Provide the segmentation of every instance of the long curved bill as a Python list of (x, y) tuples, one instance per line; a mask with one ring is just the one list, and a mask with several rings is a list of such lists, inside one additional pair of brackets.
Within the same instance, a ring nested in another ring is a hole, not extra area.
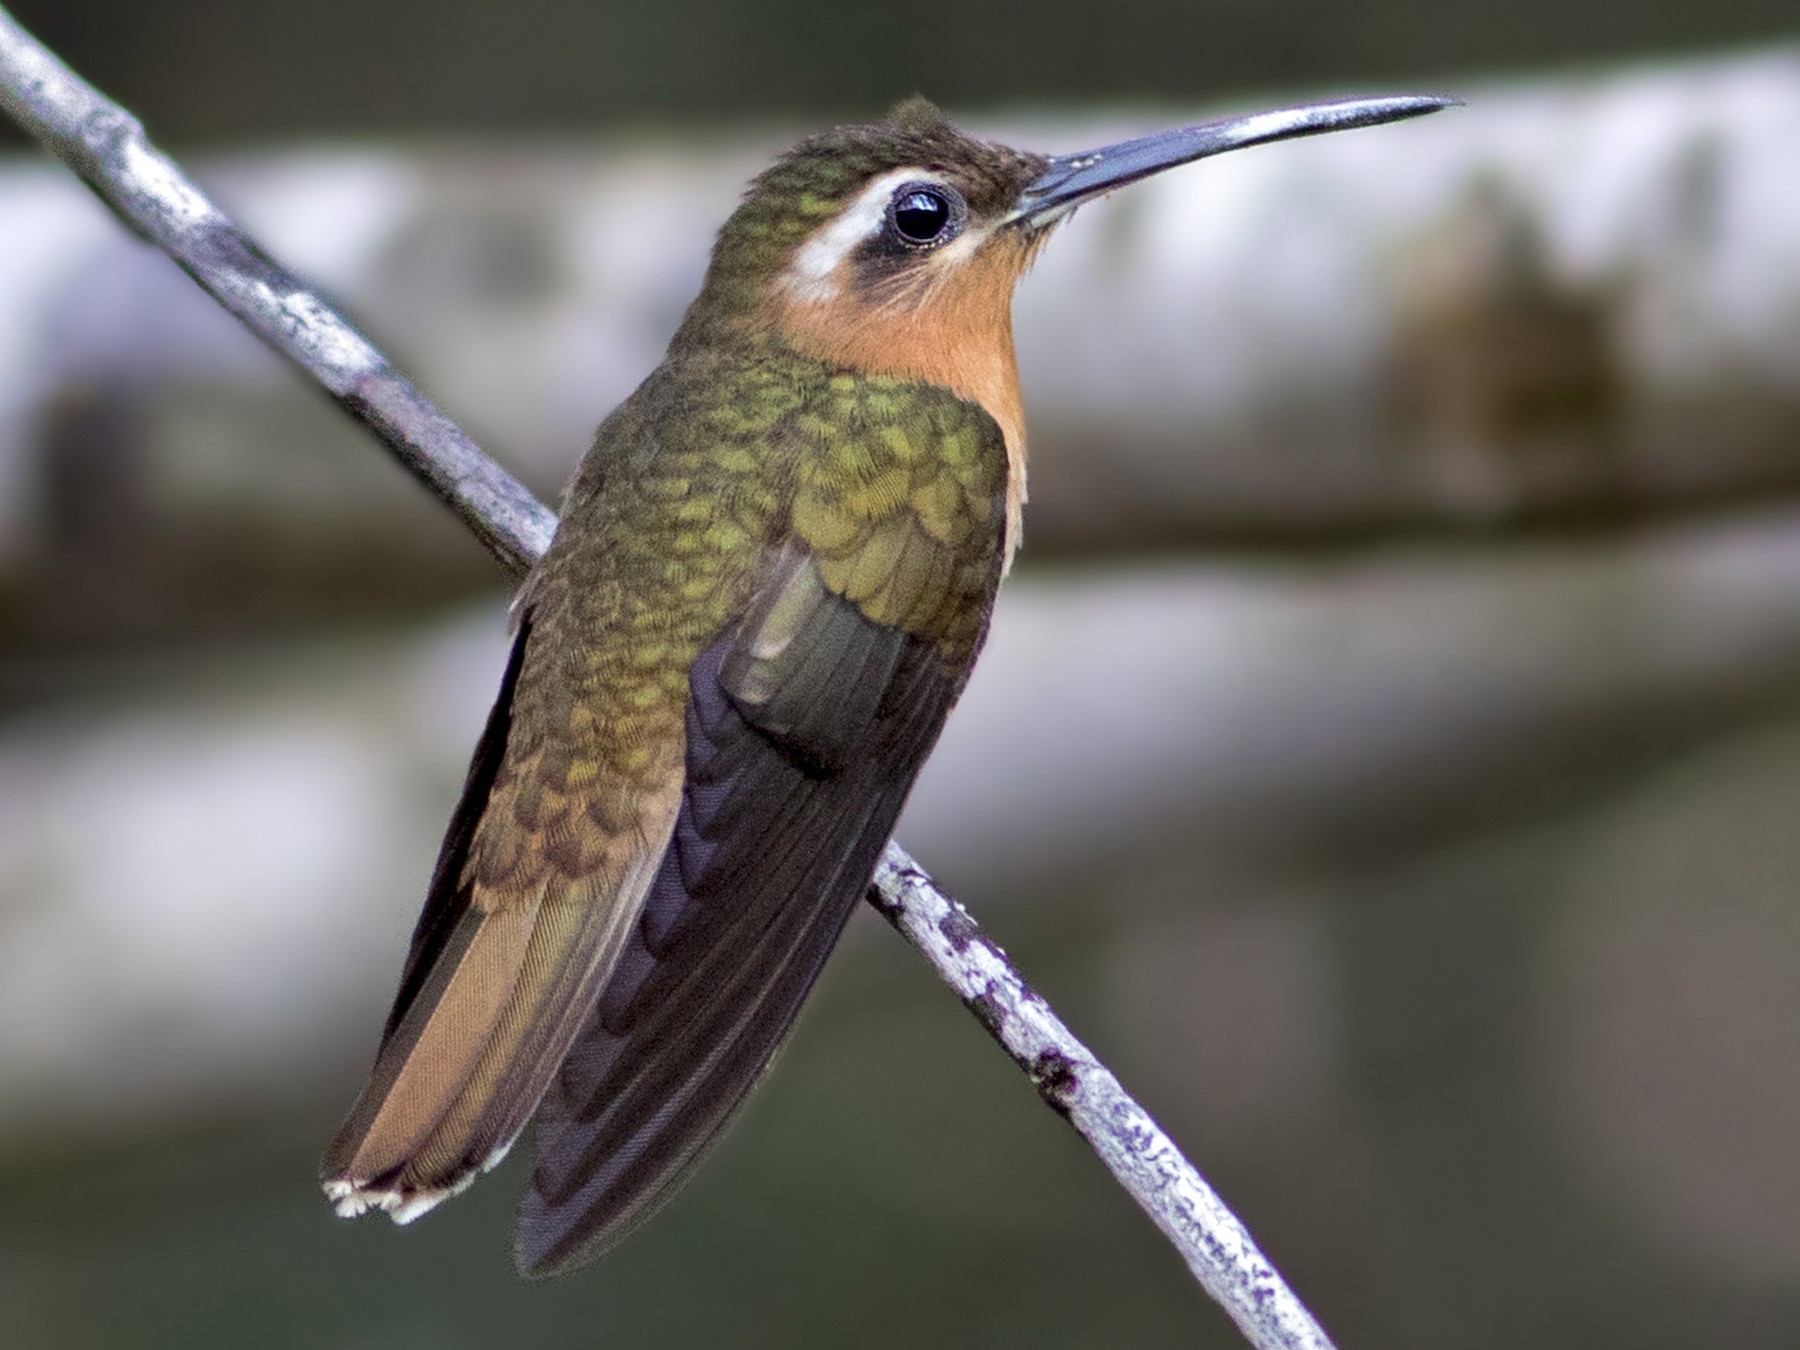
[(1336, 100), (1207, 121), (1090, 150), (1051, 157), (1047, 171), (1025, 188), (1008, 222), (1035, 228), (1046, 226), (1085, 201), (1167, 169), (1227, 151), (1280, 140), (1407, 119), (1461, 104), (1451, 97), (1410, 95)]

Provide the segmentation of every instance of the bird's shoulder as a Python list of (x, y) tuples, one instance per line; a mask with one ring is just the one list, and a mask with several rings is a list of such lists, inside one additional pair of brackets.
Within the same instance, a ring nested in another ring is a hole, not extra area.
[(985, 410), (942, 387), (885, 377), (840, 373), (793, 419), (794, 465), (786, 529), (812, 558), (824, 590), (850, 602), (866, 619), (932, 640), (957, 660), (971, 656), (997, 581), (1005, 521), (1007, 458), (1002, 430)]
[(565, 514), (581, 526), (555, 548), (544, 571), (553, 574), (564, 559), (591, 577), (572, 555), (604, 552), (607, 571), (658, 583), (677, 573), (696, 592), (710, 575), (730, 582), (714, 593), (754, 591), (758, 578), (743, 569), (753, 557), (760, 566), (797, 543), (812, 556), (826, 591), (849, 599), (866, 617), (967, 650), (976, 638), (976, 613), (991, 594), (1004, 534), (1008, 467), (1004, 434), (988, 411), (941, 386), (838, 369), (804, 355), (776, 350), (693, 351), (669, 359), (605, 421), (565, 500)]

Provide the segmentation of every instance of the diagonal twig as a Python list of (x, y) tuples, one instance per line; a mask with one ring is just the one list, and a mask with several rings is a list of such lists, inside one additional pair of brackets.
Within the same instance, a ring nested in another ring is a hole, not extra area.
[[(0, 7), (0, 106), (81, 178), (128, 226), (165, 252), (262, 340), (307, 372), (453, 510), (503, 564), (521, 573), (547, 548), (556, 516), (474, 444), (312, 289), (272, 259), (205, 196), (175, 164), (146, 140), (139, 121), (80, 79)], [(960, 904), (945, 896), (899, 845), (890, 843), (867, 899), (924, 956), (1055, 1109), (1086, 1139), (1117, 1180), (1178, 1250), (1196, 1277), (1258, 1350), (1331, 1350), (1330, 1342), (1242, 1225), (1149, 1115), (1016, 971)]]

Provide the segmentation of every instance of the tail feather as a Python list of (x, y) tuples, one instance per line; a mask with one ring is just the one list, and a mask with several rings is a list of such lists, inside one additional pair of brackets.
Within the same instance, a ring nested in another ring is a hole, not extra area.
[(451, 947), (425, 980), (418, 998), (384, 1045), (365, 1091), (325, 1155), (323, 1170), (327, 1194), (347, 1217), (375, 1207), (406, 1223), (463, 1188), (480, 1172), (498, 1164), (534, 1112), (581, 1027), (633, 924), (660, 849), (646, 851), (607, 904), (577, 885), (536, 903), (484, 915), (471, 909), (452, 934)]
[(571, 886), (541, 906), (513, 996), (492, 1031), (465, 1087), (446, 1111), (429, 1144), (418, 1152), (417, 1167), (462, 1175), (496, 1166), (533, 1114), (584, 1023), (598, 992), (611, 974), (633, 926), (662, 848), (641, 850), (625, 878), (610, 895), (596, 896), (588, 886)]
[[(540, 783), (541, 761), (530, 752), (509, 756), (513, 703), (532, 624), (527, 614), (447, 836), (370, 1080), (321, 1162), (325, 1194), (346, 1217), (379, 1207), (403, 1223), (423, 1213), (499, 1162), (533, 1113), (619, 958), (667, 845), (680, 795), (679, 760), (660, 783), (642, 782), (622, 825), (605, 829), (579, 807), (549, 813), (543, 805), (561, 795)], [(482, 840), (508, 842), (484, 858)]]
[(444, 1165), (444, 1123), (465, 1096), (511, 1002), (530, 947), (538, 905), (534, 902), (493, 912), (467, 909), (448, 937), (438, 961), (426, 975), (410, 1006), (384, 1042), (368, 1082), (321, 1164), (327, 1194), (342, 1215), (351, 1216), (377, 1206), (404, 1223), (454, 1191), (458, 1177)]

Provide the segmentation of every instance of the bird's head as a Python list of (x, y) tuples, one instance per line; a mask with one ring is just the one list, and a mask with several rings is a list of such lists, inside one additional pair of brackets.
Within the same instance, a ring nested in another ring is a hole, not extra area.
[(882, 123), (839, 127), (801, 140), (752, 182), (719, 236), (698, 310), (704, 315), (823, 335), (875, 326), (895, 336), (936, 308), (957, 311), (1003, 307), (1052, 226), (1084, 202), (1169, 168), (1224, 151), (1280, 139), (1406, 118), (1441, 108), (1452, 99), (1410, 96), (1335, 101), (1216, 120), (1074, 154), (1044, 155), (969, 136), (922, 97), (901, 102)]
[(841, 127), (803, 139), (754, 180), (718, 237), (706, 282), (675, 343), (704, 343), (731, 332), (771, 338), (842, 369), (943, 385), (986, 408), (1003, 429), (1016, 468), (1023, 470), (1023, 433), (1010, 319), (1012, 292), (1054, 226), (1084, 202), (1172, 167), (1225, 151), (1282, 139), (1403, 119), (1443, 108), (1456, 100), (1426, 95), (1332, 101), (1210, 121), (1072, 154), (1048, 155), (1019, 150), (968, 135), (922, 97), (901, 102), (882, 123)]

